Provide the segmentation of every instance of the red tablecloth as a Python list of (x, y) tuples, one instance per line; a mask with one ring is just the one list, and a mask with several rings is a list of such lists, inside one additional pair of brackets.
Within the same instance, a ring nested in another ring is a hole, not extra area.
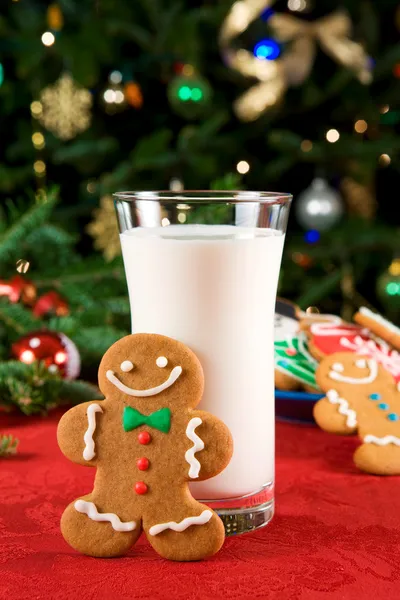
[(18, 456), (0, 460), (0, 598), (9, 600), (60, 599), (98, 600), (139, 599), (197, 600), (275, 598), (283, 600), (337, 600), (341, 599), (368, 600), (398, 600), (400, 596), (400, 479), (374, 477), (361, 474), (352, 465), (351, 456), (356, 443), (355, 439), (334, 437), (310, 426), (279, 423), (277, 427), (277, 513), (272, 524), (255, 533), (228, 539), (220, 553), (207, 561), (195, 563), (172, 563), (158, 557), (143, 538), (128, 557), (117, 559), (95, 559), (79, 555), (68, 547), (59, 533), (59, 519), (64, 507), (73, 499), (90, 490), (94, 470), (72, 464), (63, 457), (57, 447), (55, 433), (58, 414), (47, 418), (1, 417), (0, 429), (15, 434), (21, 441)]

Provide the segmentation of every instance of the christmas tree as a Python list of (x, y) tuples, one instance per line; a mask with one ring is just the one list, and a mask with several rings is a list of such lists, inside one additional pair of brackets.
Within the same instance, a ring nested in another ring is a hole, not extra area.
[[(396, 319), (400, 312), (400, 262), (397, 218), (392, 191), (398, 180), (400, 69), (400, 9), (395, 1), (344, 0), (339, 11), (336, 2), (244, 0), (219, 2), (144, 0), (129, 3), (121, 0), (61, 0), (55, 4), (40, 0), (6, 0), (0, 8), (0, 89), (2, 154), (0, 164), (0, 284), (4, 285), (0, 307), (0, 357), (9, 360), (13, 342), (43, 325), (71, 339), (81, 355), (84, 379), (93, 380), (100, 355), (113, 341), (129, 330), (129, 310), (111, 194), (121, 189), (248, 189), (293, 192), (294, 198), (278, 293), (298, 303), (304, 309), (311, 305), (348, 319), (362, 303)], [(46, 384), (54, 391), (43, 397), (33, 382), (42, 378), (27, 365), (23, 389), (16, 389), (8, 362), (0, 366), (3, 403), (16, 403), (26, 411), (51, 405), (65, 386), (80, 384), (49, 376)], [(10, 297), (15, 268), (34, 286), (35, 299), (45, 295), (50, 306), (39, 314), (18, 293), (14, 302)], [(38, 401), (23, 405), (19, 400), (33, 395)]]

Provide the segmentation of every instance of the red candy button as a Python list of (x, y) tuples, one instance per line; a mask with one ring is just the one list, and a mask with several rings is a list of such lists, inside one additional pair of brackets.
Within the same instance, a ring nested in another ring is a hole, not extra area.
[(143, 431), (138, 434), (138, 440), (140, 444), (146, 445), (150, 443), (151, 439), (151, 435), (147, 431)]
[(137, 465), (138, 469), (142, 471), (146, 471), (149, 467), (149, 461), (146, 457), (142, 457), (137, 460)]
[(135, 484), (135, 492), (140, 495), (146, 494), (148, 490), (148, 488), (146, 484), (144, 482), (140, 481)]

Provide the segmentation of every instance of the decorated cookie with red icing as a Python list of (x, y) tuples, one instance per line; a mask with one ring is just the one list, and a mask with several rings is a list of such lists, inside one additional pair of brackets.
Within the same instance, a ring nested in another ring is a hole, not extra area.
[(162, 557), (183, 561), (196, 560), (210, 556), (219, 550), (224, 540), (224, 527), (222, 521), (210, 508), (194, 499), (189, 492), (188, 483), (214, 477), (226, 467), (232, 455), (233, 446), (230, 432), (221, 421), (209, 413), (195, 409), (202, 395), (204, 385), (202, 368), (195, 354), (182, 343), (161, 335), (149, 334), (136, 334), (125, 337), (112, 346), (102, 359), (99, 370), (99, 386), (105, 397), (104, 401), (88, 402), (72, 408), (61, 419), (57, 432), (60, 448), (67, 458), (78, 464), (95, 467), (97, 471), (93, 490), (71, 502), (61, 518), (61, 530), (66, 541), (75, 549), (90, 556), (109, 557), (124, 555), (144, 531), (151, 545)]
[(400, 328), (379, 314), (372, 311), (365, 307), (360, 307), (358, 311), (354, 316), (354, 320), (359, 324), (370, 329), (375, 335), (381, 338), (396, 349), (400, 351)]
[(350, 352), (341, 352), (329, 355), (322, 360), (316, 372), (316, 381), (326, 395), (314, 405), (314, 417), (318, 425), (326, 431), (342, 435), (358, 433), (361, 443), (354, 455), (354, 462), (361, 470), (378, 475), (400, 475), (400, 397), (399, 384), (395, 382), (391, 374), (376, 359)]
[(310, 351), (314, 357), (319, 358), (338, 352), (342, 352), (346, 351), (355, 353), (360, 356), (364, 356), (375, 360), (391, 373), (395, 380), (400, 382), (400, 353), (393, 349), (382, 340), (378, 341), (371, 337), (369, 330), (358, 325), (345, 324), (339, 325), (332, 325), (325, 323), (313, 324), (310, 329), (310, 338), (309, 347)]

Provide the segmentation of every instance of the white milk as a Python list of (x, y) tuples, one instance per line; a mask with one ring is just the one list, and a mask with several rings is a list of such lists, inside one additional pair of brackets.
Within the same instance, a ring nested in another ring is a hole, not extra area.
[(274, 478), (274, 376), (273, 335), (275, 298), (284, 240), (284, 236), (277, 231), (244, 227), (201, 225), (176, 225), (168, 227), (136, 228), (120, 235), (130, 296), (133, 332), (146, 332), (163, 334), (186, 343), (199, 357), (205, 372), (205, 392), (199, 408), (211, 412), (223, 420), (231, 430), (234, 441), (234, 455), (225, 472), (210, 480), (193, 484), (192, 491), (197, 497), (205, 499), (234, 497), (256, 491)]

